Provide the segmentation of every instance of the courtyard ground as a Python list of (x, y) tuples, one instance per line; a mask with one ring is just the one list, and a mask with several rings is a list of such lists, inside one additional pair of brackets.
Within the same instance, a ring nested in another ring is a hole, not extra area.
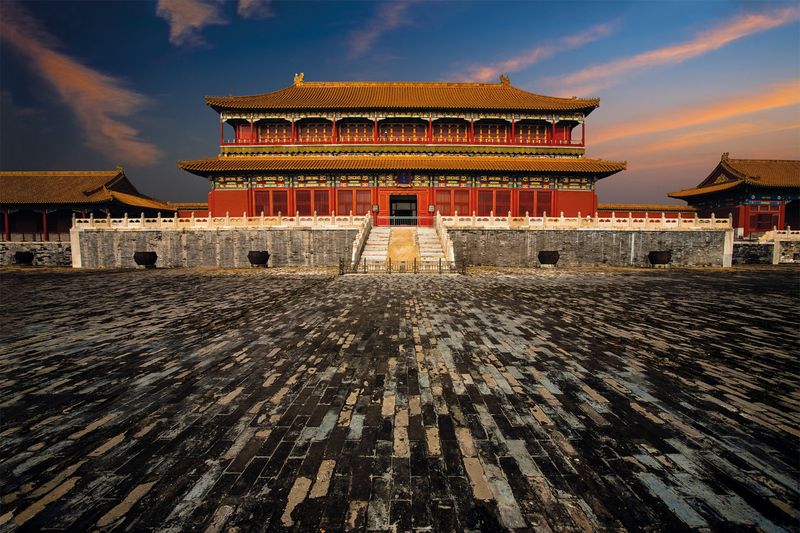
[(474, 272), (469, 276), (353, 275), (338, 277), (323, 273), (167, 270), (111, 272), (21, 269), (0, 272), (0, 529), (247, 530), (434, 530), (682, 530), (687, 528), (797, 530), (798, 492), (800, 269), (752, 269)]

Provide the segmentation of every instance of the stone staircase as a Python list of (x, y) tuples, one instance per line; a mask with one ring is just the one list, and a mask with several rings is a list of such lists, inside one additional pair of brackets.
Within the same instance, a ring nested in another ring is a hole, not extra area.
[(440, 259), (445, 260), (445, 256), (442, 247), (435, 229), (426, 227), (416, 227), (417, 246), (419, 250), (419, 254), (422, 261), (437, 261)]
[(360, 257), (360, 261), (375, 262), (383, 262), (387, 260), (391, 228), (387, 227), (373, 227), (370, 232)]
[[(411, 255), (416, 255), (422, 261), (438, 262), (439, 259), (446, 259), (435, 229), (423, 227), (409, 227), (405, 226), (396, 228), (384, 227), (373, 227), (366, 242), (360, 257), (359, 262), (366, 260), (369, 263), (386, 261), (390, 254), (389, 250), (393, 232), (404, 232), (413, 231), (414, 237), (414, 244), (417, 253)], [(410, 261), (410, 257), (403, 258)], [(393, 254), (397, 253), (396, 248)]]

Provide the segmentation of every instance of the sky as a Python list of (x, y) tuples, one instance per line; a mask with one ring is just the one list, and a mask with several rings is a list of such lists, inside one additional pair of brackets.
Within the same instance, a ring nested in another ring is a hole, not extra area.
[(141, 192), (168, 201), (203, 201), (209, 189), (208, 181), (177, 169), (177, 160), (215, 157), (219, 150), (218, 115), (203, 102), (206, 95), (242, 95), (269, 92), (291, 85), (295, 73), (304, 72), (306, 81), (496, 81), (507, 72), (513, 85), (527, 91), (556, 96), (600, 97), (600, 106), (586, 120), (587, 157), (628, 162), (627, 170), (597, 183), (599, 202), (684, 203), (666, 197), (668, 192), (696, 185), (715, 167), (724, 151), (741, 158), (800, 159), (800, 3), (769, 1), (520, 1), (508, 2), (403, 0), (379, 2), (245, 0), (29, 1), (1, 0), (0, 5), (0, 170), (110, 169), (120, 165)]

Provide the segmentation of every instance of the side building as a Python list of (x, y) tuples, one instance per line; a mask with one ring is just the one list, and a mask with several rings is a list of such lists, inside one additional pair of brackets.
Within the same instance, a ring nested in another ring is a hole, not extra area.
[(171, 216), (176, 210), (172, 205), (143, 195), (135, 188), (121, 167), (106, 171), (0, 171), (0, 219), (2, 240), (18, 242), (45, 241), (69, 241), (69, 233), (73, 217), (84, 218), (122, 217), (127, 214), (137, 218), (142, 212), (147, 216)]
[(559, 98), (539, 95), (513, 87), (505, 75), (499, 83), (449, 83), (305, 82), (302, 74), (295, 77), (293, 85), (273, 92), (250, 96), (206, 97), (206, 103), (219, 114), (220, 153), (214, 158), (180, 161), (178, 167), (209, 180), (208, 210), (212, 216), (336, 215), (373, 215), (376, 225), (402, 224), (430, 225), (435, 214), (538, 216), (572, 216), (593, 214), (597, 211), (596, 182), (624, 169), (626, 163), (585, 158), (586, 118), (600, 104), (598, 99)]
[(696, 187), (669, 193), (670, 197), (683, 200), (696, 209), (700, 217), (709, 217), (713, 214), (717, 218), (731, 217), (738, 234), (743, 236), (770, 231), (774, 228), (782, 231), (788, 227), (800, 229), (800, 160), (734, 159), (724, 152), (719, 163), (703, 181)]

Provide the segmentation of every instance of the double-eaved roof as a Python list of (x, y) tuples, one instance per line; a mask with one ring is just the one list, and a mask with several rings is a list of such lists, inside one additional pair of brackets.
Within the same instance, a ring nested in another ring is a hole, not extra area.
[(116, 203), (139, 208), (169, 211), (174, 209), (168, 204), (140, 194), (125, 175), (124, 171), (120, 166), (115, 169), (106, 171), (0, 171), (0, 205), (13, 206), (96, 206)]
[(667, 194), (672, 198), (686, 199), (726, 191), (746, 185), (754, 187), (773, 188), (800, 188), (800, 160), (732, 159), (728, 153), (724, 153), (719, 164), (697, 187), (680, 190)]
[(536, 94), (511, 86), (506, 77), (499, 83), (398, 82), (304, 82), (299, 75), (293, 85), (273, 92), (247, 96), (209, 96), (205, 99), (207, 104), (218, 111), (349, 110), (445, 110), (578, 112), (588, 113), (599, 106), (599, 99), (562, 98)]
[(593, 159), (478, 156), (387, 156), (378, 157), (366, 156), (259, 156), (255, 157), (237, 156), (178, 161), (179, 168), (204, 177), (218, 172), (289, 171), (381, 171), (424, 170), (466, 172), (527, 172), (569, 174), (583, 174), (604, 177), (625, 169), (626, 163)]

